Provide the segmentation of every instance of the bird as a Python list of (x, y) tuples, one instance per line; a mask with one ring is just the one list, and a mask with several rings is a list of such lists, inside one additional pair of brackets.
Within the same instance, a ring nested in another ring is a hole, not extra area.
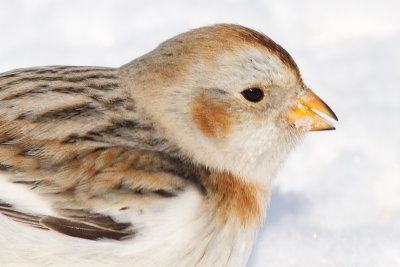
[(62, 65), (18, 69), (0, 73), (0, 247), (0, 266), (246, 266), (270, 202), (272, 181), (289, 154), (308, 131), (335, 130), (330, 118), (337, 120), (337, 116), (303, 81), (298, 67), (288, 52), (261, 32), (237, 24), (216, 24), (190, 30), (164, 41), (153, 50), (118, 68)]

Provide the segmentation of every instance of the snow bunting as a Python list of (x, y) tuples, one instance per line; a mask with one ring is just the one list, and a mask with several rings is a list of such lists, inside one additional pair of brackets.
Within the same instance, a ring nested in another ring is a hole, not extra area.
[(162, 43), (153, 51), (119, 68), (55, 66), (13, 70), (0, 75), (0, 266), (245, 266), (268, 205), (272, 179), (287, 156), (304, 133), (310, 130), (334, 130), (332, 124), (314, 111), (318, 111), (336, 119), (335, 113), (304, 84), (297, 66), (290, 55), (280, 46), (263, 34), (238, 25), (219, 24), (186, 32)]

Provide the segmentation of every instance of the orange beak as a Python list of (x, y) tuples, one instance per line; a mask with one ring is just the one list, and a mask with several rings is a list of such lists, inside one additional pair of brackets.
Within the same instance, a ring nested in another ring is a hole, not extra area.
[(319, 115), (313, 111), (318, 111), (330, 117), (337, 121), (338, 119), (334, 112), (330, 108), (326, 103), (322, 100), (310, 89), (306, 89), (297, 99), (298, 102), (296, 107), (289, 111), (288, 118), (289, 122), (296, 128), (301, 129), (305, 131), (314, 131), (331, 130), (335, 130), (335, 128), (330, 122)]

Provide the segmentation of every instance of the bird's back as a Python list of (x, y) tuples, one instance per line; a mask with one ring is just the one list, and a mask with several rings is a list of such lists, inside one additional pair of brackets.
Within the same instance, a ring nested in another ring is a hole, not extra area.
[[(86, 243), (83, 239), (106, 240), (138, 239), (133, 236), (147, 234), (137, 231), (138, 225), (145, 227), (154, 219), (162, 219), (162, 212), (151, 212), (150, 208), (160, 208), (161, 199), (174, 197), (187, 186), (187, 180), (194, 175), (177, 159), (166, 153), (168, 149), (172, 150), (147, 119), (137, 111), (134, 100), (128, 96), (120, 85), (118, 69), (97, 67), (85, 67), (51, 66), (16, 70), (0, 74), (0, 177), (2, 186), (0, 190), (0, 212), (8, 218), (1, 218), (2, 237), (9, 238), (13, 229), (22, 229), (20, 237), (40, 246), (40, 231), (52, 229), (63, 234), (59, 238), (50, 234), (46, 242), (57, 241), (60, 249), (64, 247), (73, 254), (74, 246), (66, 246), (70, 241), (65, 235), (79, 238), (79, 243)], [(26, 253), (34, 253), (35, 249), (16, 246)], [(3, 251), (11, 252), (10, 247), (3, 245), (7, 240), (2, 240)], [(8, 219), (22, 223), (15, 225), (9, 224)], [(36, 228), (27, 230), (26, 226)], [(28, 202), (20, 201), (31, 198)], [(140, 215), (145, 212), (147, 217)], [(0, 258), (6, 259), (6, 254)], [(12, 253), (7, 256), (13, 258)]]

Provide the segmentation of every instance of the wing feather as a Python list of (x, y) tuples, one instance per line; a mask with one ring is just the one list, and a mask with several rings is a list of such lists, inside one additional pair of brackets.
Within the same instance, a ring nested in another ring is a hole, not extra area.
[(122, 223), (114, 221), (111, 217), (98, 214), (94, 214), (78, 210), (74, 211), (70, 209), (66, 214), (71, 214), (72, 218), (64, 218), (52, 216), (45, 216), (28, 214), (15, 210), (13, 206), (4, 202), (0, 202), (0, 213), (17, 222), (25, 224), (39, 229), (48, 230), (53, 230), (69, 236), (92, 240), (103, 239), (103, 238), (108, 239), (121, 240), (133, 237), (135, 233), (132, 229), (131, 224), (127, 223)]
[(67, 235), (80, 238), (94, 240), (105, 238), (107, 239), (122, 240), (133, 236), (134, 232), (129, 230), (123, 231), (124, 230), (119, 231), (108, 228), (104, 228), (100, 226), (78, 221), (56, 217), (50, 216), (46, 216), (40, 219), (40, 223), (48, 228)]
[[(17, 210), (11, 205), (0, 202), (0, 213), (14, 220), (37, 228), (54, 230), (67, 235), (88, 239), (96, 239), (105, 238), (119, 240), (134, 236), (132, 221), (121, 222), (119, 215), (125, 207), (139, 210), (147, 208), (149, 204), (156, 199), (177, 197), (190, 184), (201, 185), (195, 169), (181, 154), (177, 148), (160, 135), (153, 125), (152, 121), (136, 109), (134, 99), (120, 86), (118, 69), (86, 67), (53, 66), (40, 68), (18, 70), (0, 74), (0, 171), (7, 174), (9, 181), (24, 186), (45, 199), (56, 214), (31, 214)], [(104, 211), (114, 216), (103, 215)]]

